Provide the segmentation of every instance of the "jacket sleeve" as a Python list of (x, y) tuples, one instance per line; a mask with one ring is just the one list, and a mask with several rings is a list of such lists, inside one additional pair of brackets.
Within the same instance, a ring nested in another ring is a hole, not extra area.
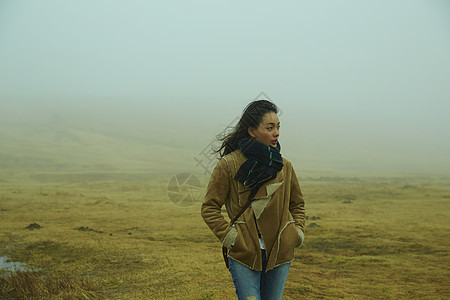
[(232, 228), (221, 213), (221, 208), (224, 204), (230, 192), (230, 184), (229, 175), (226, 163), (224, 159), (220, 159), (213, 171), (208, 184), (203, 204), (202, 203), (201, 212), (202, 218), (219, 240), (223, 243), (226, 237), (231, 235), (231, 230)]
[(302, 245), (304, 239), (305, 225), (305, 211), (303, 195), (301, 191), (297, 176), (293, 167), (291, 166), (292, 170), (291, 185), (289, 209), (294, 219), (295, 224), (299, 235), (301, 239), (301, 243), (298, 247)]

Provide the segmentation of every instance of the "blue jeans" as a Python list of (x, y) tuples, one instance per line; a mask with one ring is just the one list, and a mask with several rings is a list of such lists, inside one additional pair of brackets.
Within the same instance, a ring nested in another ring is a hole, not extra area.
[(290, 263), (283, 264), (267, 272), (265, 270), (267, 264), (266, 259), (266, 251), (262, 249), (263, 271), (255, 271), (229, 257), (229, 270), (231, 274), (238, 298), (238, 299), (272, 300), (282, 299), (284, 288), (290, 265)]

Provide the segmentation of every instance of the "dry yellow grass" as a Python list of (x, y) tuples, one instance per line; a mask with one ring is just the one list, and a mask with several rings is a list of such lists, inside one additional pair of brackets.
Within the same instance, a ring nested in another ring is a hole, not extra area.
[[(0, 285), (0, 297), (56, 299), (82, 298), (115, 299), (235, 299), (234, 288), (221, 257), (221, 246), (200, 218), (200, 202), (183, 208), (174, 205), (168, 199), (166, 189), (170, 176), (152, 177), (136, 174), (116, 176), (65, 176), (61, 174), (50, 176), (12, 176), (4, 173), (0, 178), (0, 255), (6, 255), (13, 261), (23, 262), (39, 271), (3, 275)], [(363, 177), (306, 177), (300, 182), (305, 195), (308, 219), (305, 245), (296, 252), (296, 259), (291, 268), (284, 296), (288, 299), (450, 299), (450, 257), (449, 253), (450, 245), (450, 177), (439, 176)], [(35, 221), (42, 229), (29, 230), (24, 228)]]

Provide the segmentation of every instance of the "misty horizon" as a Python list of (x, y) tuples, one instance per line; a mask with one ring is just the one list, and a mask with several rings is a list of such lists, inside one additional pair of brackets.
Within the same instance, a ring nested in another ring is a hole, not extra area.
[[(24, 127), (46, 126), (47, 134), (61, 127), (60, 133), (78, 130), (79, 152), (85, 142), (94, 150), (95, 140), (104, 136), (120, 150), (98, 149), (112, 154), (110, 160), (126, 154), (127, 138), (136, 153), (141, 145), (147, 152), (138, 155), (141, 162), (149, 161), (165, 151), (174, 157), (174, 164), (183, 160), (183, 168), (196, 168), (193, 158), (241, 114), (246, 105), (258, 96), (272, 100), (281, 110), (280, 152), (302, 173), (315, 170), (432, 173), (449, 173), (450, 169), (450, 86), (450, 6), (447, 1), (383, 1), (375, 3), (351, 1), (345, 3), (289, 1), (282, 4), (261, 2), (235, 3), (213, 3), (202, 1), (173, 5), (166, 3), (99, 1), (87, 3), (48, 1), (32, 2), (3, 1), (0, 5), (0, 63), (0, 137), (5, 143), (0, 152), (3, 157), (33, 157), (33, 145), (21, 148), (30, 137)], [(43, 146), (48, 135), (41, 129)], [(160, 147), (152, 156), (151, 146)], [(54, 151), (57, 140), (51, 142)]]

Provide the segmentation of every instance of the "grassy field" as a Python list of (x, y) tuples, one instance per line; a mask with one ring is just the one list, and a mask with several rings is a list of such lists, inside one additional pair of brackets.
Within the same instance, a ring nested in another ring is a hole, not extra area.
[[(221, 257), (221, 246), (200, 217), (201, 194), (192, 206), (182, 207), (173, 204), (168, 198), (167, 187), (171, 176), (158, 176), (144, 173), (28, 174), (13, 175), (6, 172), (0, 174), (0, 255), (6, 255), (12, 261), (24, 263), (30, 270), (23, 272), (8, 273), (4, 269), (0, 278), (0, 297), (54, 299), (235, 299), (233, 283)], [(306, 202), (308, 220), (304, 246), (296, 251), (284, 293), (284, 299), (450, 299), (450, 177), (444, 176), (331, 176), (325, 177), (317, 175), (300, 179)], [(26, 229), (32, 223), (39, 224), (40, 229)], [(206, 178), (201, 178), (202, 183), (206, 185)]]

